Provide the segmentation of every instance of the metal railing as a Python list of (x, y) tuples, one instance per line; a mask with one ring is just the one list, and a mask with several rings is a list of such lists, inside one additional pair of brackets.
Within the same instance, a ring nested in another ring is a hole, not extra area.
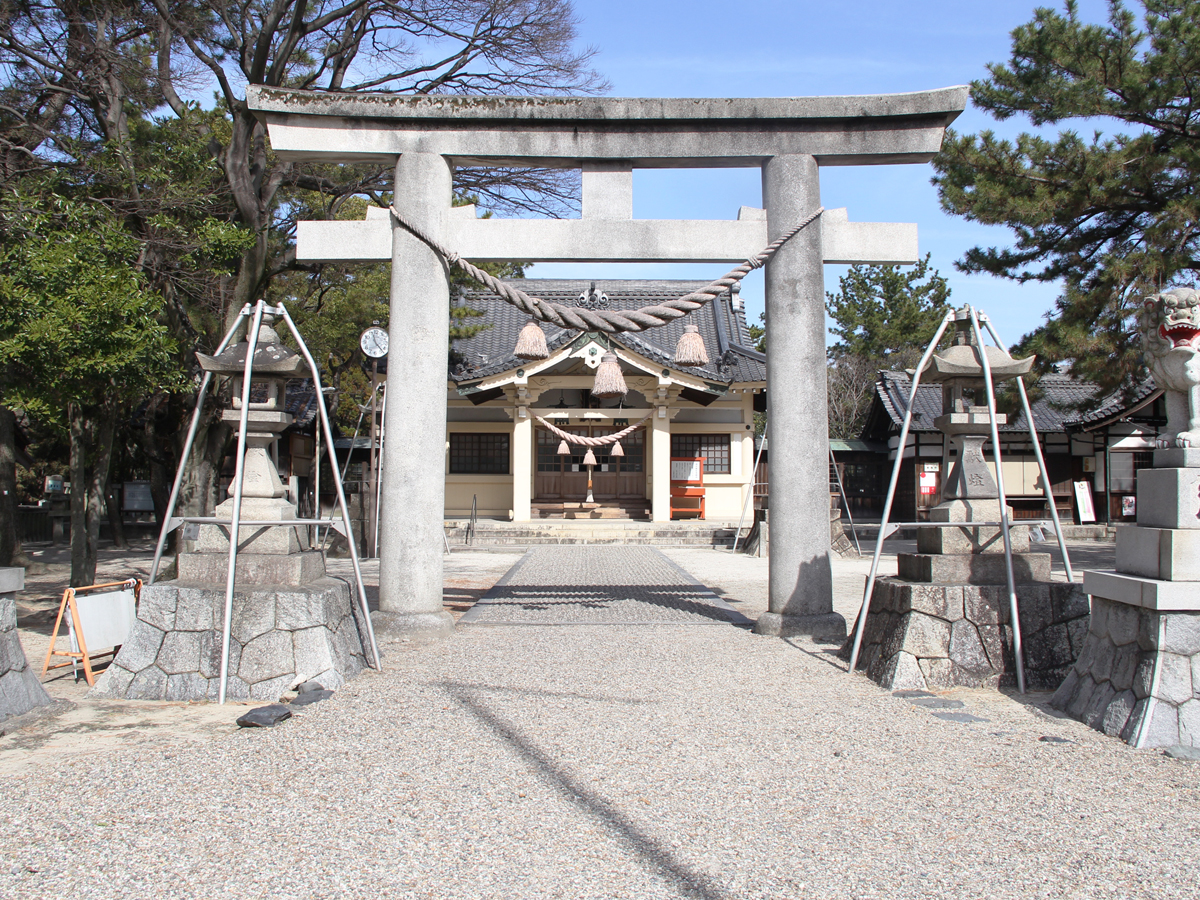
[(477, 495), (473, 493), (471, 511), (464, 538), (464, 543), (468, 546), (472, 544), (476, 531), (478, 519), (477, 504)]

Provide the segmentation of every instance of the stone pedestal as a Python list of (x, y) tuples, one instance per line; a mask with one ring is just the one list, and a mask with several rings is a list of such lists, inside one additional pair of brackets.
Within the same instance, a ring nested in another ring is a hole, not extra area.
[(1140, 471), (1138, 481), (1138, 525), (1117, 528), (1116, 571), (1085, 571), (1084, 588), (1092, 597), (1092, 621), (1083, 650), (1071, 673), (1053, 697), (1053, 705), (1090, 726), (1139, 747), (1160, 747), (1181, 744), (1200, 748), (1200, 555), (1200, 498), (1200, 454), (1190, 447), (1155, 452), (1156, 466), (1167, 462), (1173, 466)]
[(0, 568), (0, 721), (28, 712), (35, 708), (49, 704), (51, 700), (36, 674), (29, 666), (18, 635), (15, 605), (15, 593), (24, 588), (24, 568)]
[[(261, 586), (234, 592), (228, 688), (228, 699), (275, 701), (286, 691), (306, 681), (319, 681), (326, 689), (336, 689), (366, 668), (364, 650), (369, 640), (355, 618), (350, 587), (344, 581), (323, 576), (301, 587)], [(134, 631), (88, 696), (146, 700), (215, 700), (218, 695), (225, 593), (210, 586), (171, 581), (142, 588)]]
[[(991, 687), (1016, 684), (1009, 602), (1006, 585), (964, 585), (912, 583), (892, 577), (876, 581), (858, 666), (887, 689), (943, 689), (956, 686)], [(1088, 619), (1088, 599), (1079, 585), (1063, 583), (1028, 583), (1017, 586), (1027, 686), (1037, 691), (1058, 688), (1084, 645)], [(848, 642), (841, 655), (849, 657)]]

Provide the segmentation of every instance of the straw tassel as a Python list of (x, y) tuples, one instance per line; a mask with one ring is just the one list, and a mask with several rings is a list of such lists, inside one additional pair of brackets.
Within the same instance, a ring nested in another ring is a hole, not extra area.
[(543, 330), (535, 319), (530, 319), (522, 329), (515, 346), (514, 355), (525, 360), (535, 361), (548, 359), (549, 355), (546, 338)]
[(607, 399), (623, 397), (627, 394), (627, 388), (620, 369), (617, 356), (611, 352), (606, 352), (603, 356), (597, 371), (591, 394), (599, 399)]
[(557, 455), (570, 455), (571, 451), (566, 440), (565, 439), (561, 441), (557, 451)]
[(595, 466), (597, 462), (596, 458), (591, 448), (589, 447), (583, 459), (583, 464), (587, 466)]
[(613, 457), (623, 457), (624, 455), (623, 449), (619, 441), (615, 441), (611, 449), (609, 455)]
[(709, 361), (704, 343), (697, 326), (690, 323), (684, 326), (684, 332), (678, 340), (675, 351), (675, 365), (682, 367), (693, 367), (707, 365)]

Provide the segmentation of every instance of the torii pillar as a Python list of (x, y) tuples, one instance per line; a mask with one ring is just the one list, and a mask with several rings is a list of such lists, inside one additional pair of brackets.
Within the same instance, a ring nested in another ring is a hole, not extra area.
[[(313, 93), (251, 86), (246, 101), (268, 128), (273, 150), (283, 158), (329, 162), (377, 161), (396, 165), (395, 205), (405, 219), (466, 259), (488, 260), (741, 263), (820, 206), (820, 166), (925, 163), (940, 149), (945, 129), (965, 107), (967, 87), (879, 96), (754, 99), (669, 99), (450, 97)], [(909, 263), (917, 261), (916, 226), (849, 222), (845, 210), (829, 210), (776, 254), (766, 270), (770, 410), (772, 546), (768, 611), (755, 626), (759, 633), (841, 640), (846, 622), (833, 612), (828, 529), (828, 453), (823, 263)], [(380, 607), (385, 632), (442, 636), (454, 628), (442, 605), (442, 548), (448, 288), (445, 267), (435, 254), (382, 211), (372, 209), (364, 222), (298, 222), (297, 257), (308, 261), (392, 261), (391, 380), (384, 451), (380, 537)], [(583, 189), (582, 217), (577, 220), (480, 220), (472, 208), (450, 208), (451, 170), (455, 165), (581, 168)], [(764, 210), (744, 208), (732, 221), (656, 221), (632, 219), (633, 168), (756, 167), (762, 169)]]

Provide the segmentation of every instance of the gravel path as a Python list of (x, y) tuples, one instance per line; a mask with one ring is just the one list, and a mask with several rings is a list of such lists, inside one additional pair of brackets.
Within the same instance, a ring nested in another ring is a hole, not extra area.
[[(1200, 766), (1137, 750), (1044, 711), (1039, 701), (986, 691), (953, 691), (931, 708), (885, 693), (863, 678), (849, 677), (827, 647), (755, 636), (736, 626), (612, 626), (465, 628), (441, 645), (396, 645), (383, 673), (369, 673), (273, 730), (221, 730), (202, 740), (111, 745), (103, 753), (7, 768), (0, 817), (0, 897), (162, 897), (635, 898), (1196, 897), (1200, 855)], [(716, 553), (703, 558), (749, 592), (753, 572)], [(478, 583), (499, 566), (479, 558)], [(948, 712), (971, 715), (971, 725), (938, 718)]]
[(748, 626), (753, 623), (654, 547), (605, 545), (567, 546), (532, 547), (521, 559), (461, 620), (462, 624), (487, 625), (607, 625), (712, 624), (733, 622)]

